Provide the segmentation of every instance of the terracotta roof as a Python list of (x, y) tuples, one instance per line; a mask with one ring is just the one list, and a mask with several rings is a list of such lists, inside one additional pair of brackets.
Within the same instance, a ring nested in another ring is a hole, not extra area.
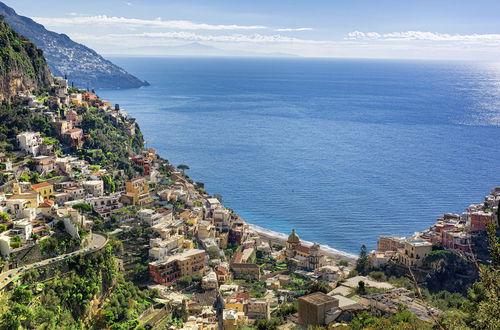
[(295, 250), (305, 253), (310, 253), (310, 248), (302, 245), (298, 245), (295, 249)]
[(33, 184), (32, 187), (34, 189), (45, 188), (53, 186), (53, 185), (47, 182), (43, 182), (38, 184)]
[(54, 201), (49, 199), (45, 200), (42, 204), (41, 202), (38, 206), (39, 208), (44, 207), (52, 207), (54, 205)]

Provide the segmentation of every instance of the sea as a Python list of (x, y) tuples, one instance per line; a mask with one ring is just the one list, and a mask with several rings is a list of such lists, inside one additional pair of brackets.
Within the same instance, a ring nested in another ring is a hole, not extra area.
[(174, 165), (187, 164), (191, 169), (186, 173), (195, 181), (204, 182), (208, 193), (222, 195), (222, 202), (259, 230), (283, 236), (295, 228), (301, 238), (355, 256), (363, 243), (371, 250), (376, 247), (377, 238), (382, 235), (409, 236), (432, 225), (442, 213), (462, 213), (471, 203), (480, 203), (493, 187), (500, 185), (500, 63), (381, 60), (280, 58), (124, 58), (111, 59), (130, 72), (150, 83), (149, 87), (126, 90), (98, 90), (98, 95), (114, 104), (118, 104), (137, 120), (149, 147), (154, 148)]

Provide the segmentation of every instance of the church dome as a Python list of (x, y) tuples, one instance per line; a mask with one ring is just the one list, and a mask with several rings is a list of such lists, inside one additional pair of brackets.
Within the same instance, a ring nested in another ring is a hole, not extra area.
[(300, 244), (300, 239), (298, 235), (296, 234), (295, 229), (292, 229), (292, 233), (289, 236), (287, 242), (291, 244)]

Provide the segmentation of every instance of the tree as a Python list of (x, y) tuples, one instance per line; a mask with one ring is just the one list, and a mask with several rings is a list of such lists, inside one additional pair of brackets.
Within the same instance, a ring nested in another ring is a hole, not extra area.
[(11, 220), (9, 215), (7, 213), (1, 212), (0, 213), (0, 222), (9, 222)]
[(366, 293), (365, 282), (363, 281), (359, 281), (358, 284), (357, 293), (361, 295), (365, 295)]
[(475, 283), (469, 290), (468, 294), (470, 302), (466, 305), (466, 309), (469, 314), (469, 318), (468, 322), (472, 327), (482, 329), (497, 329), (500, 322), (500, 296), (499, 292), (500, 284), (500, 243), (497, 234), (497, 226), (493, 221), (486, 224), (487, 229), (489, 248), (491, 260), (489, 265), (478, 265), (480, 274), (480, 281)]
[(89, 213), (93, 211), (93, 207), (90, 205), (86, 203), (77, 203), (72, 206), (72, 208), (78, 210)]
[(286, 263), (288, 271), (291, 273), (293, 273), (298, 268), (298, 264), (295, 260), (289, 259), (288, 259)]
[(185, 174), (185, 170), (189, 170), (191, 168), (188, 165), (184, 164), (180, 164), (178, 167), (178, 169), (182, 170), (183, 174)]
[(116, 185), (115, 183), (108, 174), (102, 174), (101, 177), (103, 181), (105, 191), (109, 193), (114, 193), (116, 190)]
[(314, 281), (308, 288), (308, 293), (321, 292), (326, 294), (332, 290), (332, 289), (328, 283), (321, 281)]
[(360, 275), (367, 275), (368, 271), (370, 267), (368, 258), (367, 249), (365, 245), (361, 245), (360, 252), (358, 260), (356, 262), (356, 269)]

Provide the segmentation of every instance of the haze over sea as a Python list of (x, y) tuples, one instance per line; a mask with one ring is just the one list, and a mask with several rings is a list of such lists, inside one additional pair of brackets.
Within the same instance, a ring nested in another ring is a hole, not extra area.
[(410, 235), (431, 225), (440, 214), (448, 212), (461, 213), (470, 203), (482, 201), (491, 188), (500, 184), (500, 64), (493, 64), (368, 60), (211, 58), (113, 58), (114, 62), (151, 83), (150, 87), (131, 90), (100, 90), (97, 94), (113, 103), (118, 103), (136, 118), (146, 139), (154, 139), (148, 144), (175, 165), (186, 163), (192, 168), (188, 173), (193, 180), (204, 182), (208, 193), (221, 193), (225, 205), (233, 209), (249, 223), (275, 231), (287, 233), (294, 227), (302, 238), (356, 254), (363, 243), (373, 250), (379, 235)]

